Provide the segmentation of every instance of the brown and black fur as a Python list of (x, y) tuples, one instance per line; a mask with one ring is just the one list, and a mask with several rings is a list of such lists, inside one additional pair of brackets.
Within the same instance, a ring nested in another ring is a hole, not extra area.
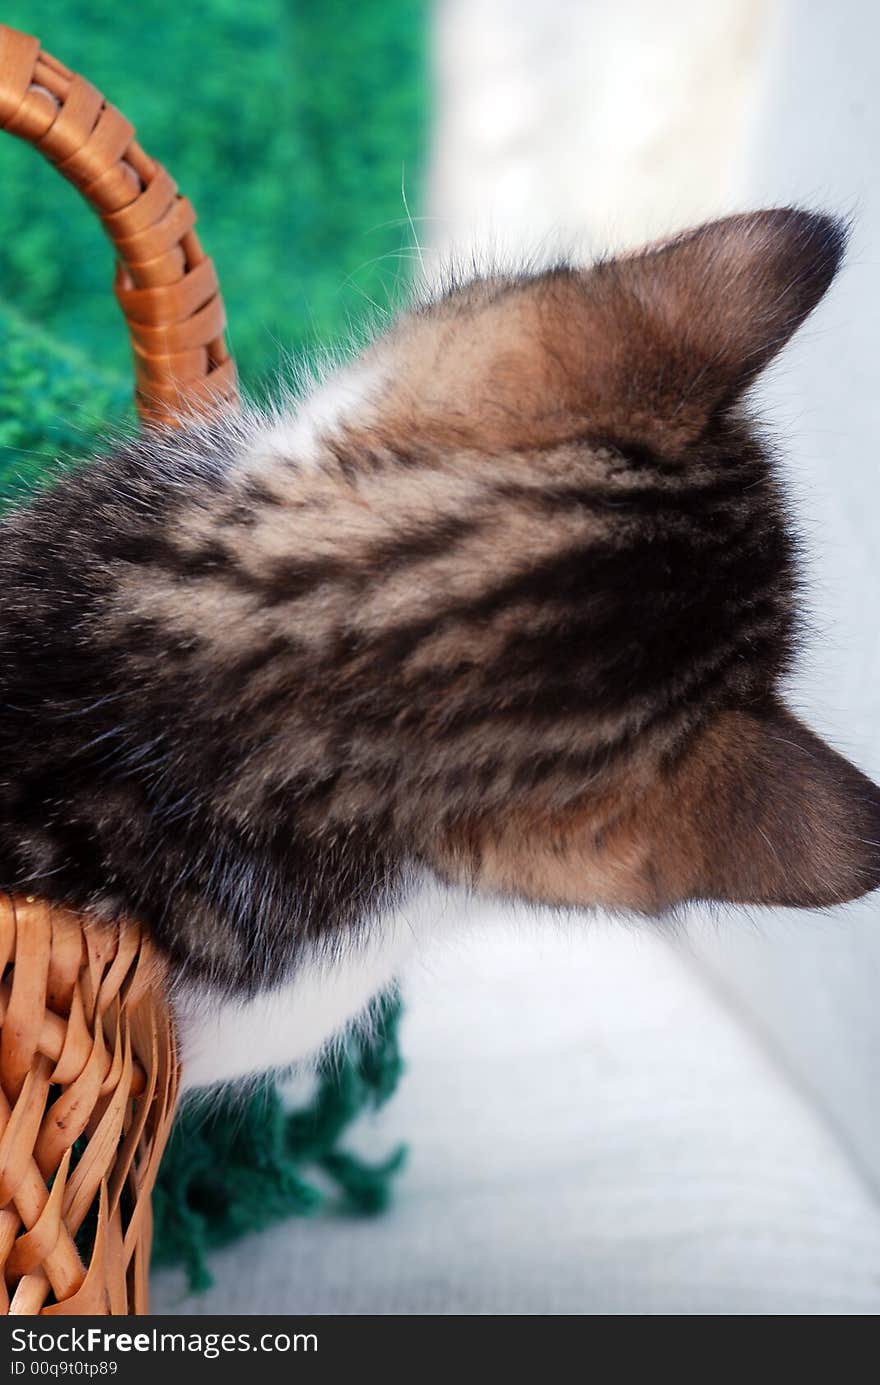
[(424, 867), (478, 888), (537, 901), (657, 912), (688, 898), (808, 905), (842, 902), (880, 883), (880, 792), (785, 710), (780, 689), (797, 643), (797, 551), (771, 457), (742, 404), (744, 391), (820, 299), (838, 267), (845, 235), (830, 218), (784, 210), (726, 220), (637, 255), (595, 266), (473, 281), (406, 315), (365, 356), (378, 383), (362, 413), (329, 432), (307, 464), (258, 416), (138, 440), (66, 478), (0, 525), (0, 885), (147, 922), (181, 974), (247, 992), (290, 974), (302, 942), (362, 928)]

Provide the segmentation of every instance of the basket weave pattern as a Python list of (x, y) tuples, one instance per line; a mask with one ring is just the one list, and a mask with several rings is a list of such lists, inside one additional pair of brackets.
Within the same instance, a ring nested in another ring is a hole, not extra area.
[(98, 214), (117, 254), (117, 270), (114, 291), (125, 316), (133, 349), (137, 404), (142, 417), (149, 421), (175, 422), (180, 415), (233, 404), (237, 401), (236, 371), (224, 339), (225, 313), (213, 264), (203, 251), (194, 229), (195, 211), (163, 166), (146, 154), (134, 138), (134, 126), (93, 85), (42, 50), (37, 39), (0, 24), (0, 127), (35, 146), (72, 183)]
[[(0, 948), (5, 978), (0, 986), (0, 1252), (2, 1309), (8, 1314), (123, 1314), (146, 1312), (151, 1223), (150, 1194), (176, 1105), (178, 1070), (169, 1014), (163, 995), (161, 965), (136, 924), (113, 929), (88, 925), (77, 915), (33, 899), (0, 896)], [(93, 1223), (85, 1262), (74, 1240), (90, 1213)]]
[[(30, 897), (0, 895), (0, 1311), (10, 1314), (122, 1314), (147, 1312), (152, 1188), (173, 1117), (179, 1082), (177, 1051), (161, 962), (136, 923), (107, 926)], [(143, 421), (173, 424), (238, 402), (236, 372), (224, 341), (225, 315), (216, 275), (194, 232), (194, 209), (162, 166), (142, 150), (128, 121), (92, 85), (42, 50), (37, 39), (0, 24), (0, 127), (35, 146), (77, 189), (98, 214), (116, 252), (115, 293), (127, 323), (134, 359), (137, 406)]]

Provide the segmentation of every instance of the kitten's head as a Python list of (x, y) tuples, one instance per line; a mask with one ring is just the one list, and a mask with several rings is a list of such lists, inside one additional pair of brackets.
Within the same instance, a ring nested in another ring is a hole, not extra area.
[(470, 282), (404, 318), (374, 350), (378, 374), (385, 382), (370, 433), (373, 451), (400, 458), (446, 516), (459, 486), (459, 515), (444, 539), (442, 571), (435, 544), (407, 574), (408, 592), (448, 593), (411, 637), (390, 646), (383, 673), (403, 708), (397, 730), (411, 729), (412, 821), (429, 824), (419, 850), (444, 871), (490, 889), (543, 901), (655, 910), (692, 898), (807, 906), (845, 901), (880, 884), (880, 790), (786, 711), (779, 688), (796, 640), (794, 543), (770, 461), (743, 408), (743, 394), (825, 294), (840, 263), (846, 232), (830, 217), (781, 209), (719, 221), (647, 250), (594, 266)]

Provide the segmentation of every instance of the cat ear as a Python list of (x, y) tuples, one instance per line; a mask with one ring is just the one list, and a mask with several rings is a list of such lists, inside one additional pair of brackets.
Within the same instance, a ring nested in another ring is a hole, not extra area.
[(667, 889), (682, 896), (743, 903), (804, 907), (833, 905), (857, 898), (880, 885), (880, 788), (778, 703), (760, 714), (732, 712), (719, 715), (660, 793), (669, 827), (658, 821), (652, 835), (652, 852), (669, 860)]
[(823, 297), (839, 268), (847, 238), (847, 226), (831, 216), (794, 209), (779, 209), (734, 216), (710, 223), (654, 248), (600, 265), (593, 273), (596, 305), (605, 339), (615, 344), (609, 353), (612, 375), (603, 382), (619, 416), (632, 411), (634, 422), (651, 420), (680, 442), (700, 433), (709, 415), (733, 403), (780, 350)]
[(563, 814), (531, 819), (527, 810), (500, 831), (487, 832), (479, 843), (476, 883), (485, 889), (550, 904), (599, 905), (656, 913), (683, 901), (696, 900), (816, 908), (853, 899), (880, 885), (880, 789), (783, 708), (775, 706), (763, 713), (729, 712), (719, 714), (678, 761), (640, 787), (618, 792), (616, 800), (592, 801)]

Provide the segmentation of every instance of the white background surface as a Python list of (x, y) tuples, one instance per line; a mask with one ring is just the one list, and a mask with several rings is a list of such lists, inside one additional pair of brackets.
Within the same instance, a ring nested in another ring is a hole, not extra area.
[(153, 1311), (379, 1314), (870, 1314), (880, 1305), (880, 1209), (823, 1121), (737, 1014), (720, 1000), (686, 956), (653, 937), (594, 927), (587, 940), (561, 937), (552, 922), (522, 933), (487, 915), (486, 926), (469, 944), (436, 950), (410, 978), (403, 1043), (410, 1070), (396, 1099), (361, 1135), (364, 1146), (381, 1156), (401, 1137), (411, 1150), (392, 1210), (376, 1220), (293, 1221), (213, 1256), (216, 1287), (200, 1299), (185, 1299), (181, 1274), (156, 1276)]

